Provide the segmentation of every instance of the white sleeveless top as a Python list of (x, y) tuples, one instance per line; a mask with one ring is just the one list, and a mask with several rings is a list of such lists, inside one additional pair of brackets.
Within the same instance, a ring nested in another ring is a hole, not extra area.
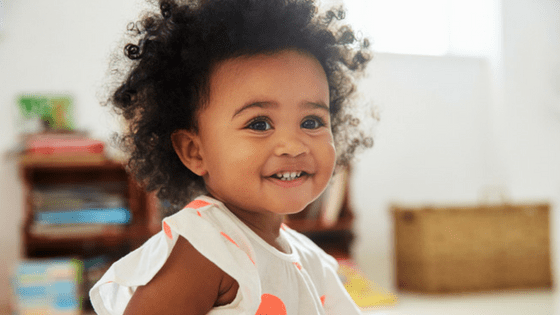
[(342, 284), (336, 272), (338, 265), (335, 259), (327, 254), (306, 237), (283, 224), (280, 233), (280, 241), (285, 244), (286, 250), (289, 254), (281, 252), (267, 243), (242, 222), (219, 201), (202, 195), (181, 210), (163, 220), (163, 230), (152, 237), (140, 247), (114, 263), (90, 291), (90, 298), (95, 310), (99, 315), (122, 314), (137, 287), (147, 284), (156, 274), (168, 258), (179, 235), (185, 238), (202, 254), (238, 282), (239, 288), (234, 301), (230, 304), (213, 308), (208, 314), (214, 315), (239, 314), (256, 315), (260, 314), (277, 315), (306, 315), (323, 314), (344, 315), (361, 314)]

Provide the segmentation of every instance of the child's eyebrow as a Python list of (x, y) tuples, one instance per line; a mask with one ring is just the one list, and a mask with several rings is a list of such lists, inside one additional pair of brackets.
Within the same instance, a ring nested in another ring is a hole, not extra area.
[(328, 112), (330, 112), (329, 106), (324, 103), (325, 102), (319, 101), (317, 102), (305, 102), (300, 105), (301, 107), (314, 109), (316, 108), (324, 110)]
[(232, 119), (237, 115), (246, 110), (254, 107), (263, 108), (278, 107), (278, 103), (265, 101), (266, 102), (251, 102), (241, 107), (240, 109), (236, 110), (232, 117)]
[[(246, 110), (254, 107), (263, 108), (278, 107), (278, 103), (274, 102), (265, 101), (263, 102), (252, 102), (245, 105), (240, 108), (241, 109), (236, 110), (232, 117), (232, 119), (237, 115)], [(315, 109), (316, 108), (324, 110), (328, 112), (330, 112), (329, 108), (324, 102), (320, 101), (316, 102), (303, 102), (299, 107)]]

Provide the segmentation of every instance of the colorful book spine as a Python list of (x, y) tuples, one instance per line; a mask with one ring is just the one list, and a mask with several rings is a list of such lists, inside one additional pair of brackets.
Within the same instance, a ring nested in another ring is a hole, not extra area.
[(79, 296), (79, 284), (82, 274), (82, 265), (79, 261), (72, 259), (57, 259), (55, 260), (30, 260), (22, 261), (15, 269), (12, 279), (12, 285), (14, 300), (15, 314), (48, 314), (81, 315), (81, 302)]
[(36, 224), (113, 224), (126, 224), (130, 222), (131, 218), (131, 214), (128, 209), (120, 207), (118, 208), (109, 208), (87, 209), (71, 211), (52, 211), (35, 213), (35, 217), (34, 219)]
[(27, 146), (27, 154), (49, 155), (52, 154), (99, 154), (104, 152), (104, 144), (102, 141), (84, 138), (82, 139), (62, 139), (55, 137), (46, 137), (46, 136), (40, 139), (33, 139), (28, 141)]

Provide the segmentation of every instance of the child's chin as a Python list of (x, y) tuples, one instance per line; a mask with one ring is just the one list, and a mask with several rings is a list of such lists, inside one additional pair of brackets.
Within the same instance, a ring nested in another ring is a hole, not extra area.
[(279, 214), (287, 215), (296, 214), (304, 210), (311, 202), (284, 202), (276, 206), (272, 211)]

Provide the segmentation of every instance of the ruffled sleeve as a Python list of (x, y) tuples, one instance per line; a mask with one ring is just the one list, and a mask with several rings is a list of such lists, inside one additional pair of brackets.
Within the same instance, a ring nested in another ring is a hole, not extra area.
[(138, 286), (146, 285), (159, 271), (169, 256), (179, 236), (184, 237), (203, 255), (236, 280), (240, 286), (236, 297), (233, 303), (213, 309), (209, 314), (215, 315), (238, 314), (255, 314), (259, 304), (261, 292), (258, 271), (255, 265), (255, 258), (249, 242), (243, 232), (221, 211), (207, 199), (199, 198), (189, 204), (186, 208), (162, 221), (162, 231), (153, 236), (139, 248), (114, 263), (90, 291), (90, 298), (96, 312), (100, 315), (121, 315)]

